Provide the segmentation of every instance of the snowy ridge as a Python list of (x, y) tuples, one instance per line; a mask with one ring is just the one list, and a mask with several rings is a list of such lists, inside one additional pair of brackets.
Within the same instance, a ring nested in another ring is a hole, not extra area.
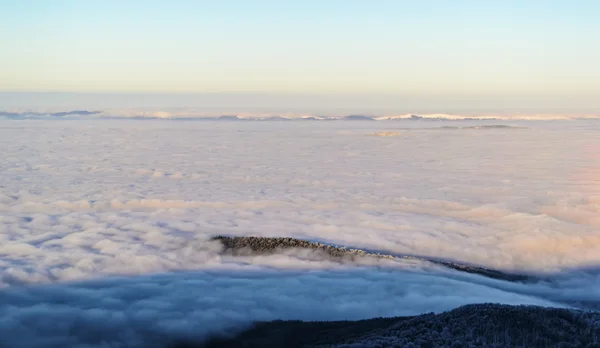
[(457, 271), (475, 274), (490, 278), (508, 281), (525, 282), (537, 281), (536, 277), (523, 274), (513, 274), (491, 269), (468, 264), (414, 256), (397, 254), (388, 254), (380, 252), (361, 249), (335, 246), (330, 244), (315, 242), (293, 238), (275, 238), (247, 236), (243, 237), (216, 236), (211, 239), (222, 243), (226, 252), (237, 254), (242, 254), (246, 251), (256, 254), (264, 254), (275, 253), (282, 250), (295, 248), (317, 250), (323, 252), (331, 257), (338, 258), (374, 257), (378, 258), (395, 259), (410, 259), (429, 262), (449, 268)]

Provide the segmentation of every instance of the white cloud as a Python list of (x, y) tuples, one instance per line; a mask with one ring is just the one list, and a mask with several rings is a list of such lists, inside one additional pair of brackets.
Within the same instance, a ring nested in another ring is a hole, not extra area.
[[(529, 130), (449, 131), (409, 128), (410, 136), (386, 139), (364, 136), (379, 131), (394, 131), (395, 123), (354, 122), (340, 123), (226, 123), (98, 120), (94, 121), (0, 121), (0, 259), (0, 300), (9, 305), (0, 307), (0, 336), (17, 331), (32, 339), (57, 338), (57, 347), (93, 337), (114, 337), (122, 342), (133, 339), (151, 324), (163, 338), (194, 332), (200, 334), (250, 320), (283, 318), (334, 319), (411, 314), (449, 309), (464, 303), (485, 302), (550, 304), (598, 301), (599, 277), (589, 269), (600, 265), (599, 221), (600, 165), (596, 158), (598, 124), (593, 121), (528, 123)], [(342, 264), (305, 252), (292, 251), (278, 255), (235, 258), (221, 255), (208, 237), (218, 234), (298, 237), (358, 247), (472, 263), (506, 271), (539, 274), (550, 280), (535, 284), (508, 283), (460, 273), (422, 262), (361, 261), (357, 264)], [(101, 321), (96, 333), (87, 334), (80, 328)], [(145, 301), (126, 296), (148, 293)], [(32, 317), (45, 319), (34, 325)], [(65, 334), (73, 325), (75, 334)]]
[(0, 292), (0, 333), (3, 338), (2, 344), (12, 347), (28, 347), (103, 346), (152, 347), (162, 347), (178, 339), (201, 339), (209, 335), (243, 328), (253, 320), (291, 319), (312, 320), (339, 320), (417, 314), (427, 311), (444, 311), (466, 303), (486, 302), (491, 298), (504, 303), (519, 304), (556, 305), (547, 301), (483, 286), (426, 274), (389, 272), (384, 270), (360, 269), (301, 272), (257, 272), (247, 271), (178, 273), (130, 278), (116, 278), (79, 284), (18, 288)]

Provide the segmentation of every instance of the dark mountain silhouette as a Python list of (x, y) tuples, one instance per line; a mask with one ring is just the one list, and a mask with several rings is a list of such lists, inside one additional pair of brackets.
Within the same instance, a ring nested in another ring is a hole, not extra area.
[(346, 120), (359, 120), (370, 121), (374, 121), (374, 120), (371, 116), (361, 115), (349, 115), (343, 118)]
[(74, 111), (60, 112), (52, 113), (49, 115), (53, 116), (60, 117), (72, 115), (81, 115), (83, 116), (88, 115), (92, 115), (101, 113), (101, 111), (97, 111), (79, 110), (72, 110)]

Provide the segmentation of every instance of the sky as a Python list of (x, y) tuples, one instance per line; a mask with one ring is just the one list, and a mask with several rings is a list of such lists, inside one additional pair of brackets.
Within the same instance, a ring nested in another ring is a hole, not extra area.
[(464, 0), (384, 1), (331, 0), (279, 1), (255, 0), (193, 1), (189, 0), (151, 1), (0, 0), (0, 108), (14, 98), (8, 92), (37, 93), (71, 93), (95, 95), (96, 100), (114, 101), (113, 94), (144, 94), (171, 106), (173, 95), (188, 95), (185, 104), (194, 100), (193, 95), (226, 95), (225, 102), (239, 103), (240, 95), (263, 95), (265, 104), (310, 104), (315, 106), (353, 102), (366, 106), (377, 104), (392, 107), (397, 104), (448, 108), (472, 105), (490, 108), (558, 108), (595, 110), (600, 108), (600, 24), (597, 20), (600, 1), (474, 1)]

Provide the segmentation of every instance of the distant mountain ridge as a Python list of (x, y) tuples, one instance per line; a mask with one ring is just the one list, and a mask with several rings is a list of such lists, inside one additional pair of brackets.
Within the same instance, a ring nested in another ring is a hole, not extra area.
[(409, 114), (387, 115), (380, 116), (363, 114), (354, 114), (331, 116), (307, 114), (271, 113), (210, 113), (198, 111), (183, 110), (169, 111), (129, 110), (80, 110), (46, 112), (36, 111), (0, 111), (0, 118), (15, 119), (49, 119), (64, 118), (85, 119), (89, 118), (100, 119), (141, 119), (196, 120), (243, 121), (487, 121), (510, 120), (582, 120), (595, 119), (600, 120), (600, 115), (576, 115), (572, 116), (564, 115), (525, 115), (521, 114), (505, 116), (489, 115), (474, 116), (470, 115), (444, 114)]
[(86, 116), (97, 115), (102, 113), (102, 111), (76, 110), (71, 111), (51, 112), (46, 113), (40, 112), (12, 112), (0, 111), (0, 117), (3, 117), (11, 119), (31, 119), (49, 117), (59, 118), (69, 116)]

